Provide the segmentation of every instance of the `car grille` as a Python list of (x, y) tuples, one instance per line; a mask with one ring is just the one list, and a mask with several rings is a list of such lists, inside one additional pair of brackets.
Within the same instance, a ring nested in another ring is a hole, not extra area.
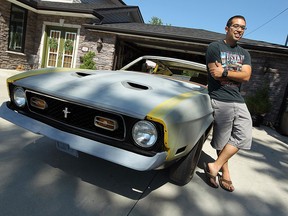
[[(43, 122), (48, 123), (52, 121), (71, 127), (79, 129), (83, 131), (118, 140), (124, 140), (126, 131), (124, 121), (122, 116), (99, 109), (94, 108), (53, 97), (39, 93), (31, 91), (26, 91), (26, 95), (28, 103), (28, 107), (31, 112), (40, 116)], [(101, 125), (101, 127), (95, 125), (95, 121), (99, 121), (96, 119), (108, 119), (109, 125), (108, 129), (103, 126), (103, 124), (96, 123), (96, 125)], [(111, 126), (111, 122), (116, 124), (113, 126)]]

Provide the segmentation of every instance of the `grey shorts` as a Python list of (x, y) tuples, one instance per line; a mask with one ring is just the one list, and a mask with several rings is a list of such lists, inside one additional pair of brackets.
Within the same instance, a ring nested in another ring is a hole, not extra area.
[(249, 112), (245, 103), (231, 103), (223, 102), (211, 99), (212, 106), (214, 110), (214, 120), (213, 135), (211, 143), (212, 147), (218, 150), (222, 150), (227, 143), (231, 144), (239, 149), (250, 149), (252, 141), (252, 123), (251, 116)]

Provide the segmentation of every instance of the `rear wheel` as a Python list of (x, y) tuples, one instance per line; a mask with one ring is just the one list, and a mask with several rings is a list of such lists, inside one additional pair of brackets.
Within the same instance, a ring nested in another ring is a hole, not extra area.
[(194, 172), (198, 163), (202, 150), (203, 145), (205, 140), (205, 136), (203, 135), (199, 140), (197, 143), (189, 153), (184, 157), (170, 167), (169, 177), (172, 181), (174, 183), (182, 186), (188, 183), (193, 178)]

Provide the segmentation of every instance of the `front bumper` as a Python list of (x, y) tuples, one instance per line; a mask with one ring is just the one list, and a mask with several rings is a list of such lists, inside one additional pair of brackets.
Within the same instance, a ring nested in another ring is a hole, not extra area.
[(164, 164), (167, 156), (167, 152), (158, 153), (152, 157), (145, 156), (111, 146), (70, 133), (62, 131), (41, 122), (28, 117), (12, 110), (7, 107), (7, 102), (4, 102), (0, 108), (0, 117), (12, 123), (28, 130), (34, 133), (43, 135), (54, 140), (67, 144), (73, 149), (82, 152), (89, 154), (120, 165), (136, 170), (141, 171), (152, 170), (157, 168)]

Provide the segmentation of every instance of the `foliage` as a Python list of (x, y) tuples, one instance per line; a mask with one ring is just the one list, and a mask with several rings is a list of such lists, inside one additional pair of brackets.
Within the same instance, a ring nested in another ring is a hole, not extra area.
[(89, 52), (84, 55), (85, 56), (80, 57), (80, 61), (83, 62), (80, 66), (81, 69), (96, 69), (96, 64), (93, 59), (96, 56), (95, 52), (89, 51)]
[(253, 115), (264, 115), (270, 111), (271, 109), (272, 104), (271, 103), (269, 100), (269, 87), (267, 83), (260, 88), (252, 95), (250, 95), (245, 98), (245, 101), (249, 110), (252, 116)]
[[(161, 19), (157, 17), (153, 16), (149, 22), (149, 24), (156, 25), (164, 25)], [(171, 24), (166, 24), (167, 26), (171, 26)]]
[(58, 42), (56, 38), (51, 37), (50, 39), (49, 37), (49, 41), (48, 44), (49, 42), (49, 47), (52, 49), (57, 49), (58, 47)]
[(74, 41), (69, 39), (67, 39), (64, 44), (64, 47), (65, 51), (69, 52), (73, 51), (73, 49)]
[(163, 25), (163, 23), (161, 19), (157, 17), (153, 16), (149, 22), (149, 24), (156, 25)]

